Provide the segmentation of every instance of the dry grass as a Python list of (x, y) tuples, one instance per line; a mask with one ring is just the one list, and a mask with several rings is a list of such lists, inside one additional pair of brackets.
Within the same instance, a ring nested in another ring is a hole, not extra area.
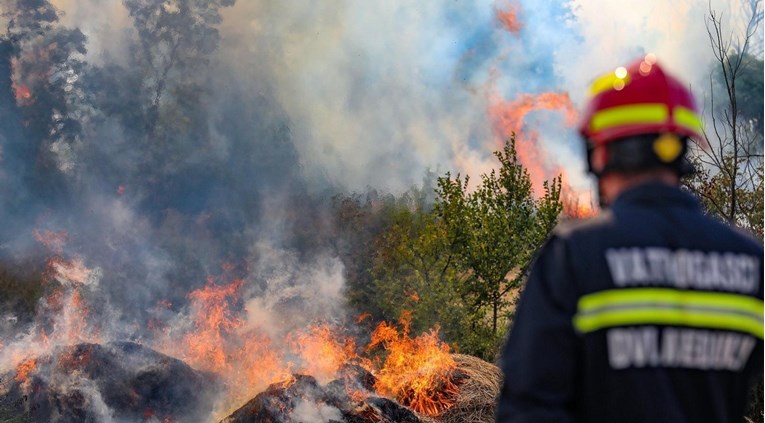
[(440, 415), (432, 418), (420, 417), (423, 423), (493, 423), (495, 419), (496, 402), (501, 386), (502, 374), (498, 367), (481, 359), (467, 355), (455, 354), (453, 356), (458, 366), (458, 371), (462, 372), (465, 378), (460, 386), (460, 392), (454, 405)]

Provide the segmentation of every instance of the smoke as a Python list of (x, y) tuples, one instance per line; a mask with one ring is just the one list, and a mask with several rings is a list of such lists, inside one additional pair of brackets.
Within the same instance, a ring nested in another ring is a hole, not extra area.
[[(575, 105), (581, 105), (588, 84), (594, 76), (651, 51), (700, 91), (704, 86), (710, 56), (704, 22), (709, 3), (695, 0), (676, 2), (647, 1), (627, 8), (615, 2), (591, 0), (524, 2), (507, 1), (451, 2), (426, 1), (413, 8), (393, 2), (377, 5), (348, 2), (309, 6), (262, 0), (242, 2), (222, 11), (220, 63), (233, 68), (241, 90), (267, 91), (289, 118), (292, 138), (309, 181), (328, 180), (356, 191), (371, 186), (398, 191), (418, 182), (424, 168), (449, 168), (477, 174), (491, 166), (491, 136), (487, 119), (487, 90), (513, 101), (518, 95), (552, 91), (569, 93)], [(105, 51), (114, 58), (125, 49), (124, 32), (129, 30), (129, 19), (119, 1), (99, 2), (99, 6), (60, 0), (56, 4), (65, 11), (64, 21), (92, 35), (89, 57)], [(552, 141), (543, 154), (575, 158), (558, 164), (581, 175), (576, 135), (560, 121), (540, 139)], [(729, 3), (717, 1), (712, 8), (729, 11)], [(571, 154), (556, 155), (559, 149)]]
[(250, 276), (251, 290), (246, 296), (250, 298), (245, 304), (247, 315), (247, 327), (251, 329), (256, 327), (268, 331), (270, 336), (284, 335), (295, 329), (307, 327), (311, 322), (344, 317), (342, 306), (344, 282), (342, 261), (333, 257), (316, 257), (313, 262), (301, 263), (294, 252), (276, 249), (269, 245), (257, 244), (259, 260)]
[(325, 404), (320, 404), (315, 401), (303, 400), (296, 405), (292, 415), (294, 420), (309, 423), (320, 423), (334, 421), (342, 421), (342, 415), (339, 409)]

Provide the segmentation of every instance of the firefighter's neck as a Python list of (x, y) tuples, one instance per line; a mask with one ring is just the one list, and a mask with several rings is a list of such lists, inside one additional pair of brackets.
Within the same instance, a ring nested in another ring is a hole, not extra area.
[(599, 196), (602, 207), (610, 205), (621, 193), (636, 186), (650, 182), (658, 182), (674, 186), (678, 186), (680, 181), (678, 175), (670, 170), (662, 169), (658, 169), (647, 172), (631, 173), (612, 172), (601, 176), (598, 181)]

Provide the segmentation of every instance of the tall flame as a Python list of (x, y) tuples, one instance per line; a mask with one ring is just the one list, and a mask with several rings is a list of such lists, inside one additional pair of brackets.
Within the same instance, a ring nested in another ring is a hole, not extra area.
[(561, 194), (563, 205), (563, 211), (564, 215), (570, 218), (581, 219), (592, 217), (597, 214), (597, 207), (591, 191), (587, 191), (579, 192), (575, 191), (564, 177), (562, 184)]
[(291, 350), (296, 352), (300, 355), (304, 370), (322, 382), (327, 382), (335, 377), (340, 367), (352, 360), (358, 358), (355, 340), (349, 337), (340, 336), (329, 324), (319, 324), (310, 326), (305, 332), (291, 333), (287, 342)]
[(518, 141), (516, 145), (520, 161), (529, 170), (534, 191), (541, 194), (544, 180), (554, 177), (539, 150), (539, 138), (538, 133), (525, 127), (524, 122), (527, 115), (533, 111), (546, 110), (558, 110), (563, 111), (567, 124), (572, 125), (576, 122), (577, 113), (567, 93), (546, 92), (538, 94), (521, 94), (513, 101), (507, 101), (497, 97), (493, 98), (489, 107), (489, 115), (493, 123), (498, 148), (512, 133), (516, 133)]
[[(165, 332), (165, 340), (155, 345), (159, 350), (183, 359), (193, 367), (214, 372), (222, 377), (227, 387), (226, 401), (221, 406), (222, 412), (240, 404), (272, 383), (282, 381), (289, 384), (293, 373), (307, 373), (324, 383), (336, 378), (339, 370), (346, 363), (357, 363), (379, 377), (375, 388), (379, 394), (392, 396), (418, 412), (433, 415), (438, 414), (453, 404), (453, 398), (458, 389), (449, 377), (456, 365), (449, 352), (449, 347), (438, 339), (438, 328), (414, 338), (409, 336), (411, 316), (407, 313), (402, 314), (400, 331), (392, 324), (382, 323), (375, 329), (366, 351), (382, 347), (386, 356), (383, 362), (374, 362), (360, 355), (355, 339), (344, 334), (344, 329), (325, 323), (319, 323), (287, 333), (277, 339), (257, 327), (249, 329), (234, 307), (244, 282), (240, 280), (218, 285), (211, 277), (205, 286), (189, 294), (192, 325), (180, 337), (177, 333)], [(353, 392), (355, 398), (364, 398), (365, 393)]]
[(216, 285), (213, 278), (208, 278), (207, 284), (202, 288), (192, 292), (187, 296), (191, 301), (192, 316), (194, 329), (183, 337), (183, 345), (187, 347), (182, 356), (184, 360), (194, 367), (227, 374), (231, 369), (225, 348), (227, 344), (226, 335), (243, 326), (244, 322), (232, 313), (230, 307), (230, 301), (236, 300), (244, 280), (236, 280), (226, 285)]
[(506, 101), (495, 96), (492, 100), (488, 113), (494, 125), (497, 146), (515, 132), (517, 139), (516, 147), (520, 161), (529, 172), (534, 192), (540, 195), (543, 189), (543, 181), (562, 175), (562, 199), (565, 215), (570, 217), (581, 218), (591, 217), (596, 213), (591, 193), (587, 191), (579, 191), (574, 189), (570, 183), (567, 170), (560, 166), (549, 163), (539, 149), (539, 136), (538, 131), (525, 127), (525, 120), (528, 114), (540, 110), (557, 110), (563, 113), (566, 125), (573, 126), (579, 117), (567, 93), (546, 92), (538, 94), (519, 94), (514, 101)]
[(378, 392), (394, 397), (403, 404), (420, 413), (432, 416), (437, 415), (454, 404), (454, 398), (459, 389), (450, 376), (457, 366), (450, 353), (449, 346), (439, 340), (437, 328), (414, 338), (409, 337), (411, 313), (405, 312), (400, 318), (401, 330), (390, 324), (384, 322), (374, 330), (368, 351), (380, 345), (386, 350), (387, 356), (381, 369), (377, 374), (378, 380), (375, 387)]
[(182, 359), (193, 367), (217, 373), (226, 382), (227, 392), (225, 403), (220, 406), (224, 411), (245, 401), (269, 385), (281, 381), (289, 381), (294, 372), (308, 373), (325, 382), (331, 380), (342, 365), (357, 358), (355, 341), (327, 324), (318, 324), (294, 331), (279, 339), (275, 339), (259, 327), (248, 328), (241, 311), (235, 310), (244, 282), (241, 278), (225, 284), (218, 284), (211, 276), (204, 287), (189, 293), (191, 326), (181, 329), (180, 333), (158, 324), (159, 329), (165, 331), (155, 346), (158, 350)]
[[(0, 344), (0, 350), (3, 354), (0, 360), (0, 371), (8, 367), (16, 369), (16, 381), (22, 383), (22, 389), (30, 388), (26, 382), (36, 370), (38, 361), (33, 357), (49, 353), (54, 347), (88, 342), (93, 343), (104, 342), (96, 319), (92, 318), (91, 309), (85, 290), (98, 283), (100, 273), (98, 269), (89, 269), (81, 258), (67, 260), (61, 255), (54, 255), (48, 260), (44, 276), (46, 281), (51, 284), (50, 293), (39, 302), (38, 323), (26, 337), (6, 345)], [(68, 234), (61, 232), (36, 232), (35, 236), (41, 243), (57, 253), (63, 254), (63, 247)]]

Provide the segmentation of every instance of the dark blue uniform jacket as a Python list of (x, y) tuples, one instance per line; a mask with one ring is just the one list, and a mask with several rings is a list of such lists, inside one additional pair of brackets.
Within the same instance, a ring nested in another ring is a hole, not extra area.
[(763, 372), (763, 254), (762, 243), (703, 214), (695, 198), (677, 188), (651, 182), (629, 190), (620, 195), (609, 210), (593, 219), (559, 225), (537, 256), (521, 297), (501, 360), (505, 377), (498, 404), (498, 422), (570, 422), (742, 422), (749, 387)]

